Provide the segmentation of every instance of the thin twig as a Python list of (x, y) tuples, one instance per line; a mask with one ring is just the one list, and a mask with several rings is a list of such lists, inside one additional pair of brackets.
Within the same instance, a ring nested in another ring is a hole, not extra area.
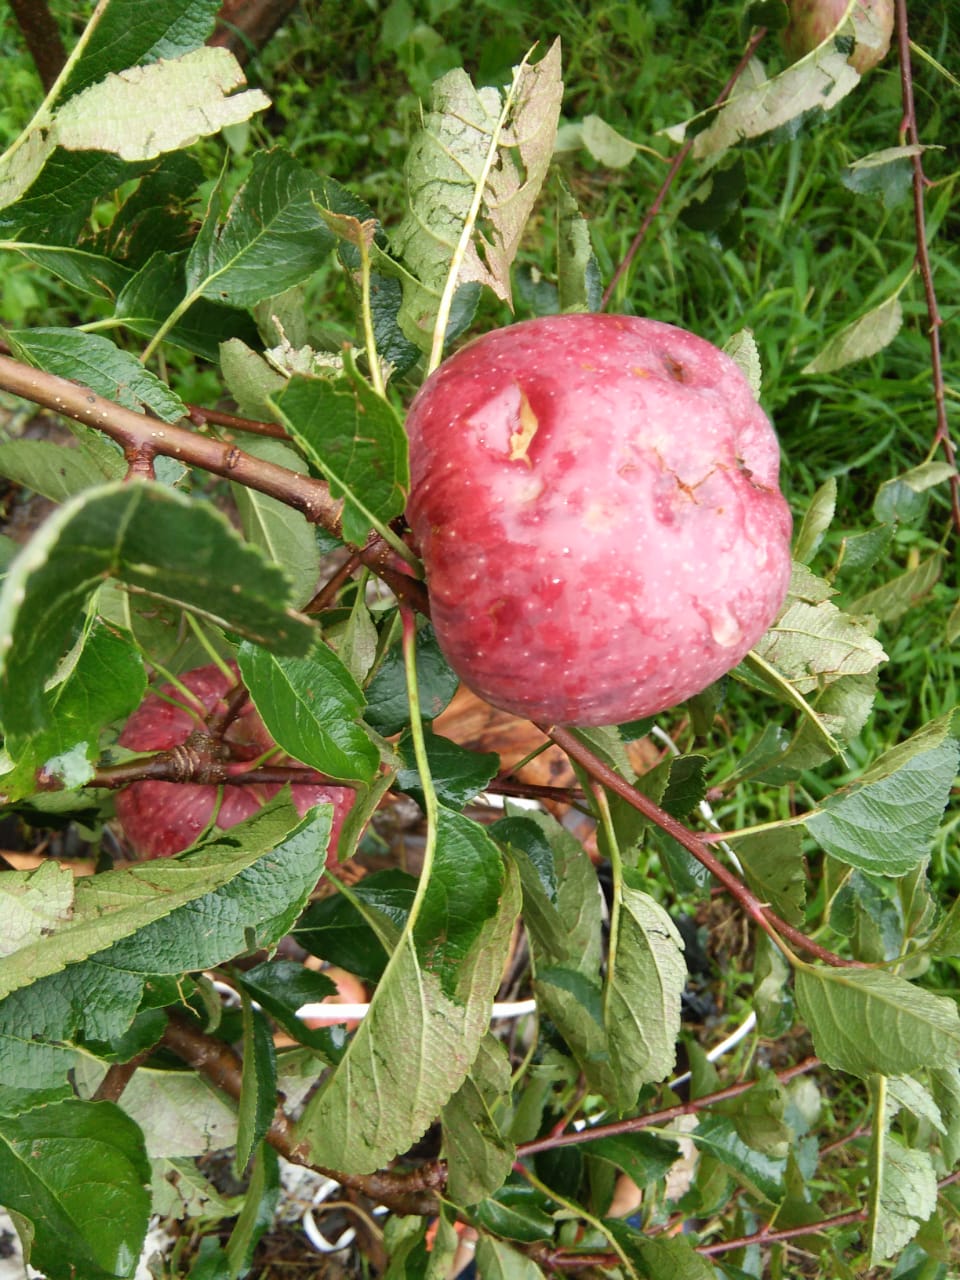
[(573, 759), (577, 760), (596, 779), (620, 796), (684, 847), (722, 884), (760, 928), (764, 930), (779, 947), (784, 939), (823, 962), (834, 967), (865, 967), (858, 962), (841, 957), (825, 948), (779, 917), (757, 898), (741, 880), (717, 859), (703, 840), (634, 787), (596, 756), (568, 729), (556, 726), (544, 731)]
[[(140, 781), (158, 781), (182, 784), (249, 786), (257, 784), (274, 785), (349, 786), (303, 765), (269, 765), (251, 769), (228, 772), (223, 762), (184, 752), (175, 748), (96, 770), (86, 786), (90, 788), (115, 790)], [(43, 789), (61, 789), (52, 785)]]
[(289, 441), (289, 435), (281, 425), (271, 422), (251, 419), (187, 403), (189, 420), (199, 427), (203, 427), (208, 423), (226, 427), (233, 430)]
[(361, 564), (361, 557), (359, 552), (355, 552), (337, 569), (303, 608), (303, 612), (309, 616), (313, 616), (323, 612), (332, 605), (340, 589), (348, 580)]
[(799, 1237), (814, 1235), (837, 1227), (865, 1222), (871, 1212), (867, 1207), (840, 1214), (805, 1225), (770, 1230), (765, 1228), (749, 1235), (697, 1247), (697, 1252), (706, 1256), (712, 1256), (740, 1248), (746, 1248), (754, 1245), (763, 1246)]
[(950, 482), (952, 518), (955, 530), (960, 534), (960, 479), (956, 467), (956, 452), (950, 436), (945, 401), (945, 388), (941, 356), (940, 331), (943, 323), (936, 296), (925, 228), (924, 194), (927, 183), (924, 171), (915, 107), (906, 0), (896, 0), (896, 15), (903, 109), (903, 117), (900, 128), (901, 139), (919, 150), (912, 156), (914, 216), (917, 248), (916, 259), (924, 287), (929, 324), (929, 339), (936, 418), (935, 446), (941, 447), (948, 462), (955, 470)]
[[(540, 1152), (566, 1146), (575, 1146), (609, 1137), (632, 1133), (654, 1126), (661, 1126), (685, 1115), (695, 1114), (717, 1103), (737, 1097), (755, 1087), (756, 1080), (738, 1083), (698, 1098), (657, 1111), (619, 1121), (594, 1125), (577, 1132), (548, 1136), (518, 1145), (516, 1154), (518, 1159), (532, 1156)], [(777, 1079), (784, 1083), (821, 1065), (818, 1058), (811, 1056), (789, 1068), (776, 1073)]]
[(249, 698), (249, 693), (244, 684), (239, 680), (227, 695), (222, 709), (217, 703), (205, 718), (205, 726), (209, 735), (214, 738), (222, 738), (230, 726), (242, 712)]
[[(654, 199), (624, 257), (614, 273), (603, 294), (600, 310), (605, 310), (619, 281), (629, 268), (645, 237), (650, 226), (660, 211), (661, 207), (694, 143), (695, 135), (690, 135), (674, 158), (659, 191)], [(742, 75), (767, 32), (764, 26), (756, 31), (731, 76), (711, 106), (718, 109), (726, 101)]]

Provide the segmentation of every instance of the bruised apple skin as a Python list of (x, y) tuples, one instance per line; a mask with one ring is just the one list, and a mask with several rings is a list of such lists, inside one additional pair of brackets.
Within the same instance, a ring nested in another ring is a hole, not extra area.
[(437, 638), (451, 666), (473, 691), (496, 706), (544, 724), (621, 724), (675, 706), (735, 666), (771, 624), (784, 598), (790, 575), (791, 515), (778, 486), (779, 449), (771, 426), (734, 361), (702, 338), (662, 322), (611, 315), (565, 315), (527, 321), (483, 335), (444, 362), (417, 393), (408, 415), (412, 477), (408, 519), (423, 557)]
[[(847, 0), (789, 0), (790, 19), (782, 37), (785, 50), (794, 61), (804, 56), (828, 38), (837, 27), (847, 10)], [(848, 62), (861, 75), (877, 66), (886, 56), (889, 51), (894, 28), (894, 0), (857, 0), (852, 16), (870, 20), (871, 44), (858, 40)]]
[[(116, 813), (128, 843), (140, 858), (169, 857), (191, 846), (205, 830), (216, 812), (216, 828), (226, 830), (254, 814), (281, 789), (279, 784), (224, 785), (219, 805), (219, 786), (144, 780), (125, 787), (116, 797)], [(168, 750), (183, 743), (204, 721), (198, 709), (187, 704), (178, 691), (168, 684), (161, 693), (150, 693), (125, 725), (118, 744), (136, 752)], [(226, 765), (228, 773), (246, 772), (252, 762), (275, 745), (253, 704), (248, 701), (224, 735), (231, 748), (232, 761)], [(328, 785), (296, 784), (291, 787), (293, 803), (301, 816), (318, 803), (332, 803), (333, 819), (329, 848), (334, 853), (342, 826), (355, 797), (351, 789)], [(234, 687), (235, 679), (230, 679), (214, 664), (193, 670), (179, 679), (201, 701), (206, 713), (225, 707), (224, 696)], [(272, 763), (295, 763), (285, 755)]]

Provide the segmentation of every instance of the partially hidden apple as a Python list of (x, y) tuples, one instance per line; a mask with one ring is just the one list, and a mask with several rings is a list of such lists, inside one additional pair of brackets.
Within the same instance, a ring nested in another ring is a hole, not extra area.
[(790, 576), (791, 515), (778, 486), (779, 448), (772, 427), (734, 361), (707, 341), (671, 325), (638, 317), (576, 314), (530, 320), (485, 334), (446, 360), (421, 388), (410, 407), (411, 491), (407, 516), (423, 557), (437, 638), (450, 665), (472, 690), (498, 707), (540, 722), (587, 725), (624, 723), (675, 706), (732, 669), (772, 623), (784, 599)]
[[(800, 59), (828, 38), (843, 18), (848, 8), (848, 0), (788, 0), (790, 18), (782, 37), (785, 50), (792, 59)], [(861, 75), (875, 67), (884, 59), (889, 51), (894, 28), (894, 0), (856, 0), (852, 11), (862, 38), (858, 38), (848, 62)]]
[[(221, 788), (215, 785), (144, 780), (130, 784), (116, 795), (116, 814), (128, 842), (137, 855), (145, 858), (168, 857), (191, 846), (215, 817), (215, 828), (226, 830), (254, 814), (281, 789), (280, 784), (226, 784)], [(121, 732), (119, 745), (143, 753), (171, 749), (184, 743), (191, 733), (203, 726), (203, 715), (225, 706), (224, 698), (235, 682), (213, 663), (178, 677), (204, 708), (203, 714), (170, 685), (147, 696)], [(232, 757), (226, 765), (227, 774), (247, 772), (251, 762), (276, 745), (252, 703), (247, 701), (224, 735)], [(329, 844), (331, 855), (335, 852), (341, 828), (356, 796), (352, 789), (326, 784), (296, 784), (291, 787), (292, 800), (300, 816), (313, 806), (325, 802), (333, 805), (333, 822)], [(297, 762), (283, 754), (269, 763), (290, 765)]]

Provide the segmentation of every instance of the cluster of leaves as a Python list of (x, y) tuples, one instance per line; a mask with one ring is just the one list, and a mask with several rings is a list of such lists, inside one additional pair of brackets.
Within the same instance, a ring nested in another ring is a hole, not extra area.
[[(955, 472), (933, 456), (880, 487), (868, 519), (834, 551), (835, 479), (820, 484), (797, 531), (795, 576), (782, 616), (726, 688), (708, 691), (674, 719), (686, 750), (637, 777), (626, 748), (648, 725), (567, 734), (613, 875), (607, 888), (583, 845), (547, 813), (509, 809), (492, 825), (464, 812), (495, 780), (500, 764), (431, 731), (457, 687), (428, 626), (368, 588), (366, 570), (315, 598), (331, 552), (418, 571), (397, 529), (409, 483), (401, 403), (475, 319), (483, 294), (536, 311), (596, 309), (600, 268), (574, 196), (548, 169), (557, 145), (562, 89), (559, 47), (520, 63), (506, 89), (478, 88), (459, 66), (440, 77), (406, 160), (402, 219), (390, 232), (352, 191), (279, 148), (257, 153), (238, 182), (229, 155), (212, 183), (189, 150), (197, 138), (246, 121), (268, 104), (223, 51), (202, 46), (218, 6), (211, 0), (105, 0), (46, 102), (0, 162), (0, 251), (57, 279), (95, 319), (78, 326), (8, 330), (0, 384), (68, 415), (73, 446), (11, 437), (0, 443), (0, 475), (58, 504), (22, 550), (4, 538), (0, 660), (4, 804), (38, 826), (78, 822), (97, 841), (110, 817), (109, 768), (126, 760), (116, 730), (157, 677), (236, 656), (249, 694), (281, 749), (359, 795), (339, 849), (347, 857), (384, 796), (412, 795), (427, 815), (423, 873), (384, 870), (309, 905), (326, 863), (331, 814), (323, 807), (301, 820), (286, 797), (178, 858), (76, 876), (56, 863), (0, 875), (0, 1193), (34, 1265), (53, 1278), (131, 1276), (150, 1215), (214, 1220), (238, 1214), (196, 1171), (198, 1154), (229, 1147), (250, 1185), (229, 1240), (206, 1247), (191, 1275), (244, 1275), (278, 1194), (277, 1149), (393, 1206), (385, 1233), (393, 1276), (442, 1273), (456, 1250), (456, 1220), (478, 1231), (480, 1273), (531, 1279), (554, 1267), (599, 1266), (622, 1277), (701, 1276), (758, 1276), (781, 1228), (837, 1275), (915, 1249), (944, 1275), (958, 1210), (948, 1182), (960, 1156), (960, 1019), (954, 999), (923, 983), (933, 964), (960, 958), (960, 911), (938, 902), (927, 875), (959, 754), (949, 711), (863, 760), (884, 650), (877, 627), (903, 618), (943, 571), (940, 548), (863, 591), (902, 528), (915, 529)], [(708, 900), (710, 850), (722, 846), (726, 886), (760, 925), (749, 974), (757, 1027), (740, 1086), (727, 1091), (699, 1044), (690, 1042), (689, 1102), (674, 1072), (688, 968), (675, 916)], [(722, 110), (692, 122), (697, 180), (684, 216), (723, 243), (743, 185), (742, 148), (770, 128), (817, 129), (823, 113), (860, 88), (846, 58), (856, 26), (770, 79), (759, 68)], [(295, 1011), (330, 991), (327, 980), (273, 954), (291, 930), (310, 953), (357, 972), (374, 990), (357, 1031), (307, 1029)], [(267, 437), (185, 429), (191, 411), (161, 357), (212, 363), (242, 416), (275, 428)], [(538, 1017), (518, 1048), (490, 1032), (490, 1011), (522, 920)], [(810, 362), (820, 376), (878, 351), (899, 329), (902, 280)], [(835, 1176), (820, 1128), (834, 1076), (853, 1077), (857, 1128), (871, 1137), (853, 1179)], [(305, 321), (303, 288), (338, 262), (356, 319), (346, 350)], [(630, 160), (615, 129), (589, 114), (560, 139), (609, 165)], [(735, 756), (723, 748), (723, 706), (762, 705), (766, 726)], [(761, 1051), (805, 1026), (819, 1063), (765, 1070)], [(521, 239), (541, 216), (556, 258), (517, 274)], [(866, 188), (911, 159), (900, 147), (850, 166)], [(410, 1195), (442, 1189), (432, 1256)], [(629, 1218), (612, 1212), (616, 1188), (628, 1179), (644, 1192)], [(207, 1080), (203, 1065), (235, 1043), (243, 1065)], [(438, 1120), (443, 1164), (410, 1149)], [(222, 1011), (209, 974), (230, 979), (242, 1012)], [(700, 816), (728, 825), (723, 841), (695, 836)], [(733, 349), (755, 371), (757, 346), (742, 336)], [(231, 481), (212, 494), (205, 471)], [(277, 1052), (275, 1026), (295, 1043)]]

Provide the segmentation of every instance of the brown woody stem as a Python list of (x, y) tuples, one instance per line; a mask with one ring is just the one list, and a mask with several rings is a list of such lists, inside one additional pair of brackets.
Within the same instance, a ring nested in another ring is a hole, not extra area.
[[(950, 434), (947, 416), (940, 339), (942, 321), (934, 285), (925, 226), (924, 193), (927, 182), (924, 172), (922, 154), (919, 150), (912, 157), (914, 218), (917, 250), (916, 259), (923, 283), (929, 322), (929, 343), (936, 418), (934, 445), (941, 448), (954, 473), (951, 479), (951, 511), (955, 530), (960, 534), (960, 480), (956, 468), (956, 453)], [(919, 148), (920, 144), (915, 107), (906, 0), (896, 0), (896, 18), (903, 110), (901, 134), (911, 146)]]
[[(446, 1176), (445, 1166), (439, 1162), (406, 1172), (380, 1171), (367, 1175), (348, 1175), (317, 1165), (310, 1160), (307, 1147), (298, 1141), (291, 1120), (279, 1105), (265, 1140), (288, 1160), (312, 1169), (333, 1179), (343, 1186), (359, 1192), (401, 1214), (431, 1215), (437, 1212), (438, 1202), (436, 1196), (442, 1189)], [(240, 1100), (242, 1081), (242, 1059), (230, 1045), (204, 1033), (185, 1015), (172, 1011), (161, 1044), (200, 1073), (224, 1093), (236, 1101)]]
[[(119, 443), (130, 461), (139, 456), (166, 455), (275, 498), (302, 513), (310, 521), (341, 537), (342, 501), (333, 499), (325, 482), (251, 456), (230, 443), (213, 439), (129, 410), (73, 382), (45, 372), (0, 354), (0, 388), (95, 429)], [(396, 553), (381, 539), (375, 538), (358, 552), (363, 563), (384, 580), (398, 598), (421, 612), (429, 612), (424, 585), (396, 566)]]
[(861, 967), (858, 962), (843, 958), (821, 946), (769, 910), (734, 873), (727, 869), (715, 856), (704, 841), (648, 798), (602, 761), (581, 742), (570, 729), (555, 726), (544, 730), (572, 759), (577, 760), (592, 777), (620, 796), (684, 847), (721, 883), (755, 922), (779, 947), (784, 939), (829, 965), (837, 967)]

